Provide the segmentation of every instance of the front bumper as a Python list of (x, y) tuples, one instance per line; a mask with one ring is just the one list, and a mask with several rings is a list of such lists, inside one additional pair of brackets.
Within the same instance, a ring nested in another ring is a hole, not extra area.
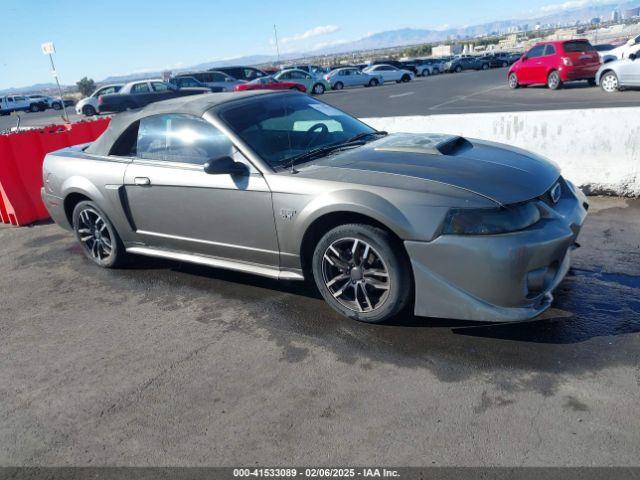
[(548, 308), (553, 300), (551, 293), (563, 279), (570, 266), (571, 253), (585, 218), (588, 202), (583, 193), (566, 181), (566, 192), (557, 204), (551, 205), (539, 199), (543, 218), (536, 224), (522, 231), (497, 235), (443, 235), (430, 242), (405, 241), (405, 246), (411, 260), (415, 283), (415, 314), (419, 316), (484, 321), (519, 321), (533, 318)]

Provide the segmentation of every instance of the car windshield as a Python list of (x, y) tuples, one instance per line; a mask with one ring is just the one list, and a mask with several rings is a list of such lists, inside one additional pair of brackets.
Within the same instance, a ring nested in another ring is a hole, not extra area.
[(318, 149), (347, 142), (357, 136), (365, 136), (376, 131), (358, 120), (331, 106), (320, 102), (305, 95), (283, 94), (259, 96), (238, 105), (231, 105), (222, 111), (220, 116), (239, 137), (245, 142), (265, 161), (272, 167), (276, 169), (287, 167), (292, 159)]

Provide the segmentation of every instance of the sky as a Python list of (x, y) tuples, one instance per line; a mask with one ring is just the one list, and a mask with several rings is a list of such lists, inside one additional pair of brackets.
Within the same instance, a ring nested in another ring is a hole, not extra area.
[(61, 83), (69, 86), (86, 75), (98, 81), (112, 75), (180, 68), (204, 62), (257, 54), (275, 54), (272, 25), (277, 24), (281, 52), (309, 51), (320, 46), (355, 40), (373, 33), (402, 28), (445, 28), (483, 23), (488, 21), (541, 15), (556, 10), (597, 2), (604, 3), (609, 0), (528, 0), (524, 2), (509, 0), (344, 0), (340, 2), (309, 0), (109, 0), (105, 1), (79, 0), (0, 0), (2, 27), (0, 31), (0, 89), (53, 82), (48, 58), (41, 53), (40, 43), (53, 41), (57, 50), (54, 59)]

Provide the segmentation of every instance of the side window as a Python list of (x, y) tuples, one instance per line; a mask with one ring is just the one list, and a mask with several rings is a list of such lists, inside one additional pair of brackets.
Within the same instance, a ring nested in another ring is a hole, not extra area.
[(132, 86), (131, 91), (132, 94), (146, 93), (151, 92), (147, 83), (137, 83)]
[(209, 81), (216, 82), (223, 82), (226, 80), (226, 76), (223, 74), (218, 72), (214, 72), (210, 74), (211, 78), (211, 80)]
[(143, 159), (194, 164), (195, 165), (202, 165), (208, 161), (233, 153), (233, 146), (228, 137), (203, 119), (186, 115), (173, 114), (144, 117), (140, 122), (137, 138), (137, 157)]
[(153, 90), (157, 92), (161, 92), (169, 90), (169, 88), (165, 83), (161, 82), (152, 82), (152, 86)]
[(553, 45), (549, 44), (547, 44), (544, 53), (545, 56), (551, 55), (555, 55), (556, 53), (555, 47)]
[(529, 50), (527, 54), (526, 53), (527, 58), (534, 58), (542, 56), (545, 48), (545, 45), (538, 45)]
[(284, 73), (281, 75), (279, 77), (280, 80), (290, 80), (292, 78), (291, 73), (287, 72), (288, 73)]
[(14, 102), (13, 97), (7, 97), (7, 101), (9, 102), (13, 102), (13, 100)]

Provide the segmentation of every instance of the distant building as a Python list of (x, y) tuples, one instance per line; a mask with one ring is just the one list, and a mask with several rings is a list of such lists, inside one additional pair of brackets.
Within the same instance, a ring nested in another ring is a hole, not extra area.
[(640, 7), (636, 7), (636, 8), (627, 9), (622, 12), (622, 19), (629, 19), (631, 18), (640, 16)]
[(613, 10), (611, 13), (611, 21), (614, 22), (619, 22), (620, 20), (620, 14), (618, 10)]
[(599, 17), (595, 17), (591, 19), (590, 22), (593, 25), (599, 25), (601, 23), (601, 19)]
[(455, 55), (462, 53), (462, 45), (439, 45), (432, 48), (432, 56), (439, 57)]

